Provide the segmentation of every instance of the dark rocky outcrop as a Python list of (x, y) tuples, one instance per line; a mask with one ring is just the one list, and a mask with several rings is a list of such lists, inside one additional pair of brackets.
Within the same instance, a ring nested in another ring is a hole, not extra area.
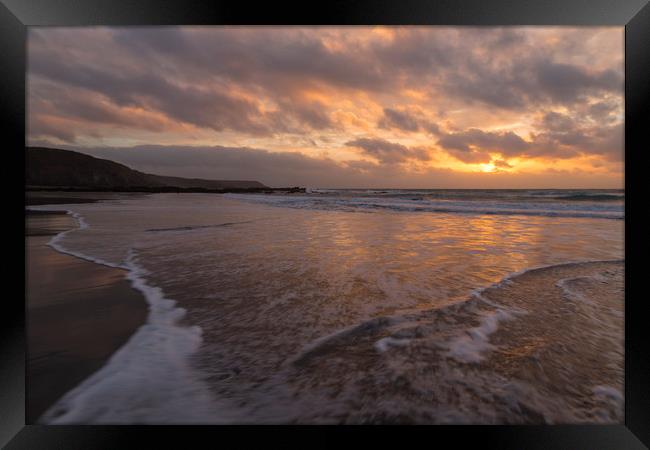
[(97, 158), (74, 151), (40, 147), (26, 147), (26, 184), (28, 188), (49, 188), (56, 187), (77, 190), (89, 189), (127, 191), (135, 190), (156, 191), (195, 190), (199, 191), (222, 190), (248, 190), (267, 189), (265, 185), (257, 181), (237, 180), (214, 180), (194, 179), (148, 174), (134, 170), (124, 165), (108, 160)]

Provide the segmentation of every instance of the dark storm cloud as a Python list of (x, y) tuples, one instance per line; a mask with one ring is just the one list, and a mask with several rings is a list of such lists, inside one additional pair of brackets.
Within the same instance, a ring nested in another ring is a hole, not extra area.
[(556, 63), (545, 61), (541, 61), (536, 68), (537, 80), (541, 91), (547, 94), (554, 100), (559, 102), (574, 101), (580, 96), (592, 91), (621, 92), (623, 88), (623, 80), (622, 73), (609, 69), (600, 71), (590, 72), (584, 68), (568, 64)]
[(549, 156), (570, 157), (582, 154), (604, 155), (610, 160), (617, 161), (623, 159), (623, 123), (615, 123), (607, 117), (621, 106), (607, 102), (602, 102), (587, 107), (588, 114), (582, 115), (578, 112), (567, 114), (551, 111), (544, 114), (538, 127), (540, 131), (531, 135), (531, 145), (526, 155), (531, 156)]
[(30, 87), (30, 94), (28, 98), (28, 108), (36, 112), (29, 115), (30, 119), (38, 118), (42, 121), (51, 120), (52, 117), (82, 121), (94, 124), (103, 124), (125, 126), (154, 131), (164, 131), (166, 124), (158, 120), (140, 117), (134, 124), (134, 117), (113, 104), (109, 102), (104, 101), (100, 95), (79, 95), (78, 89), (54, 84), (50, 82), (34, 81)]
[(618, 160), (622, 158), (622, 125), (608, 126), (583, 126), (573, 119), (566, 115), (554, 112), (548, 112), (543, 117), (542, 121), (545, 125), (545, 131), (531, 135), (527, 141), (513, 132), (491, 132), (478, 129), (470, 129), (460, 132), (443, 134), (439, 137), (438, 144), (450, 154), (461, 161), (468, 163), (483, 163), (490, 162), (490, 153), (497, 153), (506, 158), (518, 157), (539, 158), (558, 158), (563, 159), (570, 158), (584, 154), (602, 154), (613, 160)]
[(457, 96), (466, 100), (504, 109), (523, 109), (545, 105), (570, 105), (577, 101), (585, 101), (591, 95), (598, 95), (602, 93), (621, 93), (623, 89), (622, 71), (606, 70), (592, 72), (576, 65), (556, 63), (548, 56), (540, 57), (525, 57), (494, 66), (478, 58), (468, 63), (468, 69), (458, 71), (444, 80), (443, 85)]
[[(92, 92), (101, 94), (117, 106), (136, 107), (160, 112), (173, 119), (187, 123), (216, 130), (230, 129), (255, 134), (267, 134), (271, 131), (261, 122), (262, 114), (253, 102), (234, 97), (225, 92), (191, 86), (179, 86), (168, 81), (152, 72), (144, 71), (128, 74), (111, 72), (82, 64), (73, 65), (71, 70), (70, 64), (52, 55), (35, 59), (30, 66), (32, 73), (67, 86), (86, 89)], [(78, 93), (77, 107), (85, 101), (83, 93)]]
[(414, 132), (419, 130), (420, 128), (419, 124), (416, 118), (410, 115), (406, 112), (402, 112), (391, 108), (384, 108), (383, 112), (384, 116), (379, 123), (380, 126), (386, 128), (396, 128), (401, 130)]
[(564, 114), (551, 111), (546, 113), (545, 112), (542, 122), (544, 126), (547, 130), (554, 131), (564, 132), (575, 128), (575, 121), (569, 115)]
[(505, 155), (510, 155), (523, 154), (531, 145), (513, 132), (486, 132), (479, 129), (472, 128), (463, 132), (445, 134), (440, 137), (438, 142), (443, 148), (454, 151), (471, 153), (476, 149), (493, 151), (497, 151)]
[(617, 120), (616, 115), (617, 112), (622, 112), (622, 101), (602, 100), (589, 105), (587, 115), (593, 120), (600, 123), (610, 123)]
[(378, 125), (380, 128), (391, 129), (397, 129), (408, 132), (424, 131), (430, 134), (435, 134), (439, 133), (439, 126), (436, 124), (422, 117), (421, 115), (413, 114), (407, 111), (402, 111), (391, 108), (383, 108), (383, 117), (379, 120)]
[(450, 50), (456, 46), (444, 37), (455, 32), (447, 30), (440, 30), (442, 39), (433, 38), (429, 31), (425, 29), (413, 29), (411, 30), (400, 30), (390, 42), (380, 42), (371, 46), (370, 51), (382, 65), (386, 69), (393, 73), (398, 72), (415, 74), (419, 76), (423, 74), (437, 76), (444, 68), (454, 64), (456, 57)]
[(476, 148), (471, 149), (465, 150), (451, 149), (447, 150), (447, 154), (448, 153), (459, 161), (470, 164), (486, 163), (490, 162), (492, 158), (489, 152), (481, 150)]
[(285, 29), (281, 32), (265, 27), (250, 29), (193, 27), (184, 29), (171, 29), (160, 39), (156, 30), (135, 28), (129, 29), (120, 29), (115, 32), (115, 39), (126, 52), (143, 54), (146, 59), (166, 61), (170, 66), (181, 66), (185, 70), (202, 78), (207, 74), (223, 77), (237, 83), (257, 84), (266, 88), (275, 87), (287, 92), (297, 87), (296, 80), (301, 84), (313, 82), (327, 83), (334, 86), (364, 89), (376, 89), (386, 86), (386, 76), (368, 52), (334, 52), (329, 50), (319, 35), (300, 29), (295, 30)]
[(512, 168), (513, 166), (507, 162), (503, 160), (493, 160), (492, 162), (496, 168)]
[(417, 148), (412, 148), (399, 144), (376, 138), (360, 138), (347, 142), (346, 145), (360, 149), (364, 155), (370, 156), (383, 163), (387, 164), (404, 162), (410, 159), (423, 160), (427, 160), (431, 158), (426, 150)]
[(623, 152), (624, 146), (624, 131), (622, 122), (612, 125), (598, 125), (591, 127), (587, 127), (577, 130), (573, 130), (563, 133), (542, 133), (539, 138), (546, 139), (550, 141), (552, 145), (559, 147), (564, 146), (586, 154), (601, 155), (612, 161), (622, 161), (624, 156)]
[[(118, 67), (98, 66), (72, 54), (67, 46), (48, 46), (47, 41), (36, 38), (30, 50), (30, 73), (59, 84), (102, 94), (115, 105), (137, 107), (162, 113), (171, 119), (218, 131), (231, 130), (256, 135), (270, 135), (277, 131), (304, 132), (309, 129), (322, 129), (334, 126), (323, 105), (290, 96), (272, 98), (279, 110), (262, 112), (257, 101), (233, 95), (229, 82), (252, 83), (251, 90), (268, 90), (276, 94), (287, 94), (313, 80), (360, 87), (382, 81), (377, 75), (369, 75), (368, 65), (350, 56), (329, 56), (322, 43), (313, 37), (305, 40), (280, 42), (277, 47), (268, 44), (278, 40), (277, 32), (248, 33), (245, 40), (236, 33), (217, 30), (213, 33), (190, 33), (174, 28), (119, 30), (110, 33), (117, 44), (117, 57), (111, 62)], [(189, 82), (180, 84), (184, 76)]]
[[(313, 130), (321, 130), (335, 127), (335, 125), (328, 114), (325, 105), (317, 102), (294, 101), (280, 100), (280, 109), (275, 115), (277, 124), (280, 125), (287, 122), (288, 117), (295, 120), (299, 126), (303, 125)], [(296, 128), (295, 132), (301, 131)]]

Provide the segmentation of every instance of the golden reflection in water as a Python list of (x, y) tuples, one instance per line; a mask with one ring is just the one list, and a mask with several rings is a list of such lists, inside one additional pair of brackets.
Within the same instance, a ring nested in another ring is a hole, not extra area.
[(325, 212), (316, 214), (309, 212), (296, 221), (305, 220), (304, 226), (295, 228), (297, 233), (304, 232), (306, 264), (316, 267), (321, 275), (332, 284), (346, 285), (354, 281), (365, 280), (367, 302), (392, 302), (413, 307), (436, 304), (467, 295), (473, 290), (498, 281), (507, 274), (531, 267), (584, 259), (598, 259), (599, 254), (620, 253), (622, 258), (622, 241), (607, 239), (608, 233), (623, 227), (623, 221), (599, 221), (594, 227), (593, 220), (529, 216), (440, 214), (377, 212), (370, 213)]

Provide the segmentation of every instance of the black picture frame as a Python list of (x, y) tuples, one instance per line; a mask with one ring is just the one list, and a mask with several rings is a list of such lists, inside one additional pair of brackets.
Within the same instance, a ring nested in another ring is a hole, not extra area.
[(175, 0), (0, 0), (0, 114), (5, 125), (2, 173), (8, 240), (24, 231), (24, 184), (26, 31), (28, 26), (216, 24), (340, 25), (359, 24), (501, 25), (598, 25), (625, 26), (625, 249), (626, 259), (625, 290), (625, 424), (617, 426), (485, 426), (386, 427), (302, 427), (290, 430), (291, 440), (282, 427), (252, 427), (219, 427), (63, 426), (25, 425), (25, 303), (18, 290), (8, 289), (24, 281), (24, 249), (18, 241), (11, 254), (5, 256), (2, 270), (7, 286), (2, 308), (0, 330), (0, 443), (8, 449), (29, 448), (63, 448), (68, 449), (131, 448), (137, 439), (151, 447), (163, 444), (175, 446), (196, 446), (199, 441), (222, 446), (226, 437), (246, 440), (259, 437), (282, 440), (286, 445), (298, 437), (302, 440), (318, 433), (320, 445), (359, 433), (378, 442), (396, 445), (404, 443), (404, 435), (434, 445), (444, 439), (457, 445), (471, 442), (481, 446), (525, 449), (568, 448), (611, 449), (646, 448), (650, 443), (650, 354), (642, 285), (644, 276), (642, 236), (644, 229), (642, 186), (644, 165), (639, 162), (648, 142), (647, 131), (650, 111), (650, 7), (647, 0), (438, 0), (369, 0), (290, 3), (237, 1), (229, 0), (196, 2)]

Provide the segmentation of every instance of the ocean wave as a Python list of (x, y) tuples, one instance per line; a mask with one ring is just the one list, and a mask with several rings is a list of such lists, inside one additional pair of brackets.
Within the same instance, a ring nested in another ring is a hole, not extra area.
[(427, 199), (450, 200), (510, 200), (514, 201), (547, 200), (581, 201), (582, 200), (599, 201), (624, 200), (626, 194), (621, 190), (573, 190), (569, 189), (557, 190), (552, 189), (538, 190), (511, 189), (389, 189), (308, 189), (307, 193), (322, 196), (355, 197), (367, 197), (378, 196), (384, 198), (395, 198), (422, 197)]
[(251, 223), (253, 221), (244, 221), (240, 222), (228, 222), (216, 224), (206, 225), (185, 226), (165, 228), (154, 228), (144, 230), (147, 232), (155, 232), (178, 231), (190, 231), (200, 229), (213, 228), (226, 227), (234, 225)]
[[(412, 338), (421, 337), (423, 328), (439, 329), (439, 327), (421, 327), (423, 320), (430, 324), (437, 321), (442, 322), (445, 317), (456, 317), (457, 322), (470, 324), (474, 320), (479, 322), (478, 326), (469, 325), (449, 340), (438, 343), (438, 346), (447, 350), (446, 355), (460, 362), (473, 363), (483, 360), (485, 354), (494, 348), (489, 342), (490, 336), (496, 332), (501, 322), (515, 319), (530, 312), (525, 309), (511, 305), (499, 304), (489, 299), (485, 293), (501, 289), (513, 283), (520, 277), (531, 273), (564, 267), (604, 263), (621, 263), (625, 260), (581, 260), (529, 267), (506, 275), (498, 281), (487, 286), (475, 289), (462, 299), (450, 301), (443, 306), (426, 310), (404, 311), (393, 315), (375, 317), (317, 338), (308, 344), (297, 354), (288, 361), (294, 365), (302, 365), (312, 359), (325, 355), (339, 347), (344, 346), (356, 341), (381, 335), (383, 336), (373, 342), (377, 351), (382, 353), (394, 347), (406, 347)], [(561, 279), (556, 283), (560, 286), (566, 279)]]
[(399, 212), (463, 214), (474, 215), (511, 215), (574, 218), (592, 218), (624, 220), (624, 212), (622, 206), (606, 204), (585, 204), (575, 205), (564, 203), (507, 202), (490, 202), (471, 200), (460, 201), (444, 200), (433, 200), (420, 197), (398, 198), (363, 197), (317, 196), (310, 195), (298, 196), (235, 194), (225, 194), (230, 198), (242, 201), (265, 204), (272, 206), (304, 209), (325, 210), (351, 212), (371, 212), (376, 211)]
[[(364, 404), (344, 418), (351, 423), (383, 423), (403, 420), (407, 423), (618, 423), (623, 409), (623, 398), (612, 369), (606, 374), (597, 370), (601, 363), (591, 361), (594, 348), (600, 345), (605, 352), (615, 351), (616, 345), (598, 339), (607, 339), (610, 324), (597, 322), (578, 305), (565, 305), (574, 313), (567, 320), (574, 326), (592, 333), (579, 335), (596, 337), (588, 343), (567, 335), (566, 330), (555, 330), (549, 319), (566, 307), (559, 294), (545, 288), (550, 297), (540, 300), (528, 297), (538, 287), (555, 282), (565, 274), (582, 277), (605, 270), (591, 265), (623, 262), (623, 260), (593, 260), (573, 261), (527, 268), (507, 275), (491, 285), (475, 290), (465, 298), (442, 307), (404, 312), (372, 319), (320, 337), (304, 348), (294, 359), (289, 379), (309, 381), (311, 389), (316, 389), (315, 379), (322, 379), (322, 386), (331, 386), (336, 395), (354, 401), (362, 389)], [(572, 384), (573, 379), (588, 376), (594, 386)], [(325, 401), (319, 417), (326, 417), (328, 405)], [(548, 371), (549, 380), (539, 375), (538, 370)], [(356, 373), (362, 367), (363, 375)]]
[(584, 191), (580, 192), (542, 191), (540, 192), (532, 192), (528, 194), (532, 197), (538, 197), (550, 199), (569, 201), (573, 200), (574, 201), (620, 201), (625, 199), (625, 194), (621, 192), (616, 192), (612, 193), (608, 192), (594, 192)]

